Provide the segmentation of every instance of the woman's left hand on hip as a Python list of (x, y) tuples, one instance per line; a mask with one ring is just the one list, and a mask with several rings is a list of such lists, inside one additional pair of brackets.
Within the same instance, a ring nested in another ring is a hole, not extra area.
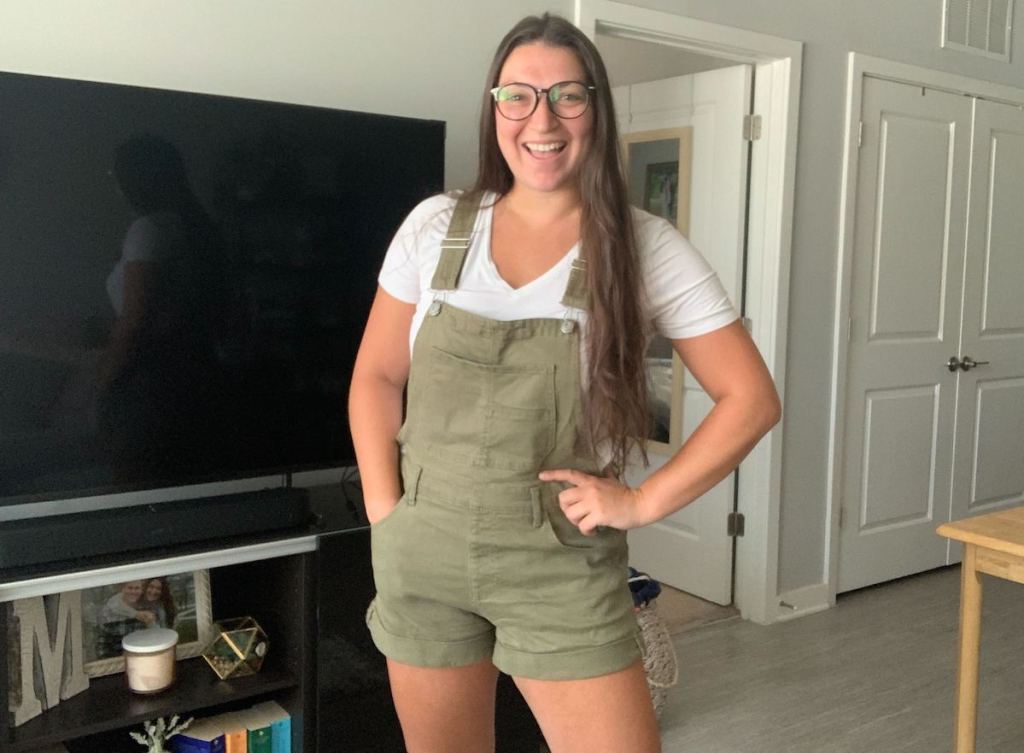
[(556, 469), (540, 471), (539, 477), (542, 481), (568, 483), (569, 487), (560, 492), (558, 496), (559, 504), (568, 519), (585, 535), (593, 535), (598, 525), (624, 530), (641, 526), (646, 522), (640, 519), (641, 495), (639, 490), (627, 486), (614, 479), (592, 475), (573, 469)]

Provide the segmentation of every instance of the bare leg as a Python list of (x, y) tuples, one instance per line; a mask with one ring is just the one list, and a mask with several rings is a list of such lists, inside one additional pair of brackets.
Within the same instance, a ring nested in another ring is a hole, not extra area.
[(427, 668), (411, 666), (388, 659), (387, 664), (392, 694), (401, 725), (408, 753), (493, 753), (495, 748), (494, 727), (497, 670), (488, 659), (466, 667), (450, 668)]
[(513, 678), (540, 725), (552, 753), (661, 753), (660, 736), (642, 664), (639, 660), (625, 670), (602, 676), (580, 680), (547, 681), (524, 678)]

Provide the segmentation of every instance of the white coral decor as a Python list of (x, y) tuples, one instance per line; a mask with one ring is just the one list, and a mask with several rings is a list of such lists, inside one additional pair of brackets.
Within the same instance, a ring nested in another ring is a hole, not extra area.
[(169, 722), (160, 717), (154, 721), (148, 721), (143, 724), (145, 734), (137, 732), (130, 733), (133, 740), (147, 747), (147, 753), (168, 753), (164, 745), (169, 739), (187, 729), (193, 721), (193, 717), (179, 724), (179, 715), (174, 715)]

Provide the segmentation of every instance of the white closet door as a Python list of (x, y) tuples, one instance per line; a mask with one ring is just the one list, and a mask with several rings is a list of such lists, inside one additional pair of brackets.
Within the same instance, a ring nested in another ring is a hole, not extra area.
[(971, 98), (878, 79), (865, 78), (862, 101), (863, 140), (858, 167), (844, 450), (838, 591), (845, 591), (946, 564), (947, 545), (935, 532), (936, 524), (948, 520), (957, 376), (944, 365), (958, 352), (970, 146)]
[[(986, 363), (959, 373), (952, 500), (952, 518), (956, 519), (1024, 502), (1024, 256), (1024, 111), (1018, 107), (975, 99), (975, 110), (972, 172), (960, 357)], [(960, 559), (960, 546), (953, 551), (953, 560)]]
[[(693, 137), (689, 239), (702, 252), (717, 273), (738, 308), (742, 296), (744, 223), (746, 200), (748, 142), (743, 138), (743, 120), (751, 102), (752, 66), (743, 65), (624, 87), (615, 92), (622, 134), (692, 126)], [(731, 474), (697, 501), (661, 521), (629, 533), (631, 564), (663, 582), (718, 604), (729, 604), (732, 600), (733, 539), (727, 533), (727, 516), (735, 507), (735, 477)], [(684, 377), (681, 437), (685, 441), (712, 407), (712, 401), (688, 371)], [(651, 453), (652, 469), (630, 472), (626, 478), (634, 485), (666, 461), (666, 457)]]

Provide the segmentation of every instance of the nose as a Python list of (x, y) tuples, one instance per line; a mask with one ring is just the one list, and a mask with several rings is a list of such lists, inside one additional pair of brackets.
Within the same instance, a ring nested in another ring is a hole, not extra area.
[(552, 110), (550, 101), (547, 96), (547, 91), (540, 98), (534, 111), (529, 118), (530, 124), (538, 130), (543, 131), (553, 130), (557, 126), (558, 118), (554, 114)]

